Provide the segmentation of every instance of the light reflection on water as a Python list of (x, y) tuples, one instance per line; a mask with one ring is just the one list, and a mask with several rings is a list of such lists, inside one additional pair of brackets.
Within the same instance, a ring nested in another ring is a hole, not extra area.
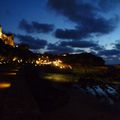
[[(80, 83), (78, 83), (78, 78), (79, 80), (78, 76), (77, 76), (70, 74), (60, 74), (56, 73), (58, 74), (48, 73), (47, 74), (43, 74), (42, 77), (45, 79), (57, 82), (71, 82), (71, 81), (76, 84), (73, 84), (73, 86), (78, 86), (76, 87), (81, 88)], [(94, 90), (96, 90), (96, 92), (98, 92), (100, 94), (105, 94), (104, 90), (99, 86), (99, 83), (94, 86), (90, 87), (89, 84), (86, 84), (86, 89), (84, 90), (86, 90), (92, 94), (95, 94)], [(108, 92), (109, 93), (113, 95), (116, 95), (117, 93), (117, 92), (114, 87), (113, 89), (111, 86), (107, 86), (106, 89)]]
[(79, 80), (78, 76), (77, 76), (70, 74), (57, 74), (59, 73), (55, 74), (51, 73), (47, 74), (49, 73), (42, 75), (43, 78), (49, 80), (57, 82), (73, 82), (73, 88), (77, 88), (79, 90), (83, 92), (88, 93), (94, 96), (97, 96), (99, 99), (100, 101), (100, 99), (104, 101), (106, 101), (110, 104), (113, 104), (115, 99), (119, 98), (119, 92), (118, 92), (116, 87), (114, 86), (113, 88), (112, 86), (108, 84), (108, 86), (106, 83), (101, 85), (98, 81), (98, 84), (96, 80), (96, 85), (91, 86), (91, 84), (89, 85), (88, 83), (87, 85), (85, 80), (85, 86), (83, 87), (82, 87), (80, 82), (78, 82), (78, 78)]
[(73, 87), (78, 88), (78, 90), (82, 91), (86, 93), (88, 93), (99, 98), (100, 102), (102, 99), (104, 103), (105, 101), (109, 104), (114, 104), (115, 103), (115, 99), (116, 101), (118, 97), (119, 100), (119, 96), (120, 96), (115, 86), (114, 88), (110, 86), (107, 86), (107, 87), (103, 89), (104, 88), (99, 85), (99, 84), (95, 86), (89, 87), (91, 86), (87, 85), (85, 86), (87, 87), (83, 88), (78, 84), (74, 84)]
[(0, 89), (6, 89), (11, 87), (11, 83), (9, 82), (0, 82)]
[(13, 75), (12, 76), (16, 75), (16, 72), (7, 72), (5, 73), (0, 73), (0, 75), (11, 75), (9, 76)]
[(45, 79), (57, 82), (70, 82), (75, 81), (75, 76), (68, 74), (63, 75), (65, 74), (54, 74), (48, 73), (50, 74), (44, 74), (42, 77)]

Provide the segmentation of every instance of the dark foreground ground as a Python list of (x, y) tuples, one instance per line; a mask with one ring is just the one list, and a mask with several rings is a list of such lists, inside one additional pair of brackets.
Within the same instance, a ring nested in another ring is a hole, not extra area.
[(3, 67), (3, 69), (1, 65), (0, 76), (0, 83), (6, 82), (11, 84), (11, 88), (0, 88), (0, 120), (120, 120), (120, 103), (118, 100), (114, 105), (110, 105), (103, 103), (102, 103), (96, 98), (88, 94), (82, 92), (77, 89), (72, 87), (71, 84), (59, 84), (59, 85), (49, 81), (44, 80), (40, 78), (37, 70), (32, 66), (17, 66)]

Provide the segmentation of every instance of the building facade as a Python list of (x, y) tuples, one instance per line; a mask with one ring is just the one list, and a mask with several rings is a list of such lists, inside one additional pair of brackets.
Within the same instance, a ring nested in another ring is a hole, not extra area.
[(6, 44), (14, 47), (14, 35), (12, 34), (4, 34), (2, 31), (2, 26), (0, 24), (0, 39)]

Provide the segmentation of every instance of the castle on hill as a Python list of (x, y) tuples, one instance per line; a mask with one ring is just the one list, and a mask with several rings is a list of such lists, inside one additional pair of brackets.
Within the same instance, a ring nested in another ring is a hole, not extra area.
[(0, 24), (0, 39), (6, 44), (12, 46), (14, 46), (14, 35), (12, 34), (7, 34), (6, 32), (6, 34), (2, 32), (2, 26)]

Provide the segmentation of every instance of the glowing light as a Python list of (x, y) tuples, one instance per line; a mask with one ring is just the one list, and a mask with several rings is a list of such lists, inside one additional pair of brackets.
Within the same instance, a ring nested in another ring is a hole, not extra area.
[(20, 62), (24, 61), (22, 60), (21, 58)]
[(9, 88), (11, 87), (11, 83), (3, 82), (1, 82), (0, 85), (0, 89), (4, 89)]
[(53, 60), (49, 60), (49, 57), (47, 55), (46, 57), (42, 56), (40, 59), (39, 57), (37, 61), (36, 59), (36, 64), (39, 65), (50, 65), (56, 67), (60, 69), (66, 69), (67, 68), (71, 69), (73, 68), (69, 65), (65, 64), (59, 59)]
[(63, 69), (62, 65), (61, 67), (60, 65), (60, 69)]
[(14, 56), (13, 61), (16, 61), (18, 59), (15, 57)]
[(37, 59), (36, 64), (39, 64), (39, 61)]
[(14, 46), (17, 48), (18, 48), (18, 45)]
[(2, 38), (2, 33), (0, 31), (0, 38)]
[(13, 35), (11, 35), (7, 36), (6, 34), (2, 33), (2, 27), (0, 25), (0, 39), (2, 39), (2, 41), (6, 44), (10, 45), (14, 47), (14, 44)]
[(44, 75), (43, 78), (44, 78), (51, 81), (60, 82), (68, 82), (73, 81), (73, 79), (72, 75), (68, 75), (60, 74), (48, 74), (48, 73)]
[(63, 54), (63, 56), (68, 56), (65, 54)]
[(0, 38), (2, 38), (2, 27), (0, 25)]

